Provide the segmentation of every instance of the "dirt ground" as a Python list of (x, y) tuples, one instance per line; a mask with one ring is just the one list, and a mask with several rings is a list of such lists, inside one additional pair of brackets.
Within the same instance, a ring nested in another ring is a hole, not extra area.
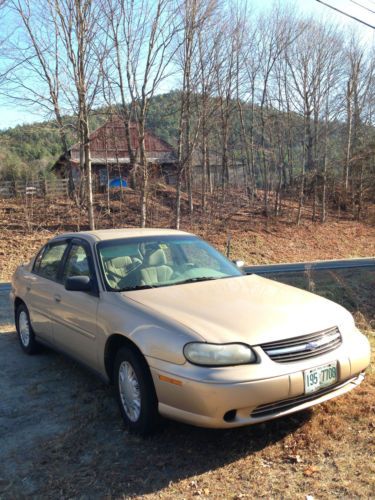
[[(375, 453), (375, 332), (367, 328), (374, 312), (366, 301), (357, 301), (355, 305), (357, 322), (368, 335), (373, 346), (373, 360), (363, 384), (352, 393), (304, 412), (264, 424), (233, 430), (214, 430), (200, 429), (165, 420), (162, 430), (152, 438), (142, 439), (130, 434), (124, 429), (111, 387), (107, 386), (78, 364), (65, 357), (47, 349), (30, 358), (21, 351), (11, 320), (7, 292), (0, 293), (0, 370), (0, 498), (5, 500), (30, 496), (40, 498), (148, 498), (187, 499), (195, 497), (208, 498), (269, 498), (306, 499), (310, 494), (314, 499), (337, 498), (371, 498), (375, 496), (375, 464), (373, 460)], [(369, 318), (360, 312), (361, 307), (370, 314)]]
[[(145, 440), (130, 434), (124, 429), (112, 390), (75, 362), (50, 350), (44, 350), (36, 356), (28, 357), (20, 349), (8, 309), (7, 291), (0, 291), (0, 500), (29, 497), (44, 498), (144, 498), (189, 499), (194, 497), (239, 499), (250, 498), (324, 499), (329, 498), (375, 498), (375, 384), (374, 355), (364, 383), (350, 394), (307, 411), (265, 424), (233, 430), (218, 431), (195, 428), (166, 420), (160, 433)], [(244, 258), (248, 264), (374, 256), (375, 252), (375, 229), (370, 223), (339, 220), (332, 214), (325, 225), (313, 223), (306, 212), (302, 226), (295, 227), (288, 209), (280, 220), (264, 219), (259, 210), (250, 212), (240, 203), (222, 217), (220, 205), (208, 215), (208, 221), (197, 215), (192, 219), (184, 212), (182, 228), (199, 234), (224, 251), (228, 235), (232, 236), (232, 258)], [(8, 201), (0, 202), (0, 280), (8, 281), (17, 264), (32, 256), (36, 249), (56, 233), (87, 228), (87, 222), (69, 202), (60, 201), (55, 203), (36, 202), (32, 208)], [(329, 297), (341, 301), (355, 313), (358, 325), (368, 334), (375, 352), (374, 311), (374, 280), (364, 271), (354, 277), (350, 271), (328, 277), (308, 276), (296, 278), (295, 284), (321, 292)], [(135, 201), (128, 195), (126, 204), (113, 203), (109, 214), (102, 199), (97, 206), (98, 227), (115, 227), (136, 225)], [(167, 201), (162, 205), (153, 203), (150, 226), (172, 226), (172, 216)], [(337, 295), (337, 289), (346, 292), (343, 297)]]
[(319, 498), (372, 498), (375, 494), (374, 483), (375, 465), (372, 458), (375, 452), (374, 431), (374, 403), (375, 399), (374, 374), (370, 374), (360, 388), (345, 397), (299, 414), (262, 425), (229, 431), (216, 431), (195, 428), (167, 421), (159, 434), (146, 440), (130, 435), (123, 427), (111, 389), (92, 377), (90, 373), (65, 357), (48, 350), (34, 357), (22, 354), (13, 328), (3, 328), (0, 337), (0, 353), (2, 372), (0, 380), (0, 426), (1, 432), (0, 465), (0, 498), (7, 499), (29, 496), (52, 498), (124, 498), (144, 496), (148, 498), (190, 498), (194, 496), (205, 498), (306, 498), (307, 494)]

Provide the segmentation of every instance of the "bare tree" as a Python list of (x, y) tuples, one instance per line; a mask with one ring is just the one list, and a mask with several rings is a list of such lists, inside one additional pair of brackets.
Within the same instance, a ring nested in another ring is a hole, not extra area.
[[(27, 0), (9, 0), (8, 5), (18, 18), (21, 32), (15, 41), (8, 43), (8, 50), (15, 64), (12, 71), (8, 71), (6, 88), (5, 92), (13, 101), (25, 103), (30, 106), (44, 109), (46, 114), (55, 118), (60, 138), (63, 153), (68, 154), (68, 144), (66, 123), (64, 123), (60, 89), (62, 82), (62, 78), (60, 74), (59, 41), (59, 34), (48, 3), (43, 1), (36, 4)], [(69, 184), (70, 192), (74, 193), (74, 185), (70, 168), (69, 170)]]
[(107, 60), (103, 62), (104, 66), (103, 71), (107, 84), (103, 92), (107, 103), (111, 108), (114, 101), (116, 104), (116, 110), (124, 124), (125, 134), (129, 156), (132, 188), (136, 188), (136, 155), (131, 138), (131, 128), (134, 117), (134, 104), (128, 90), (126, 69), (127, 65), (127, 61), (124, 49), (126, 27), (124, 24), (126, 18), (124, 10), (126, 3), (115, 0), (106, 0), (104, 3), (105, 7), (104, 12), (107, 17), (109, 30), (108, 34), (112, 44)]
[(211, 195), (213, 191), (213, 186), (210, 159), (210, 137), (212, 136), (213, 122), (216, 113), (218, 109), (218, 103), (214, 96), (216, 86), (215, 67), (216, 60), (215, 55), (217, 49), (217, 45), (220, 41), (216, 27), (220, 22), (220, 5), (216, 3), (212, 5), (212, 9), (209, 14), (204, 18), (204, 27), (202, 24), (197, 34), (197, 42), (198, 46), (195, 55), (195, 62), (197, 77), (197, 87), (195, 92), (198, 96), (198, 108), (197, 112), (200, 117), (200, 135), (199, 139), (201, 154), (202, 176), (202, 210), (206, 211), (206, 197), (208, 191)]
[(176, 228), (180, 227), (180, 214), (182, 183), (185, 177), (188, 192), (189, 206), (189, 213), (193, 214), (193, 196), (192, 163), (193, 152), (197, 141), (200, 124), (200, 118), (195, 99), (195, 130), (192, 130), (193, 118), (192, 108), (194, 91), (197, 99), (197, 80), (202, 76), (203, 66), (203, 59), (198, 57), (201, 52), (202, 33), (203, 27), (209, 20), (217, 4), (214, 0), (201, 1), (195, 0), (183, 0), (178, 13), (181, 20), (181, 24), (183, 28), (176, 39), (176, 63), (180, 70), (182, 79), (181, 85), (177, 149), (178, 163), (176, 189)]
[(239, 49), (238, 43), (240, 39), (238, 32), (240, 29), (239, 21), (236, 17), (236, 13), (232, 11), (228, 13), (223, 25), (220, 28), (220, 41), (216, 44), (215, 61), (216, 90), (219, 103), (220, 129), (221, 157), (221, 187), (223, 200), (225, 196), (225, 191), (229, 181), (229, 154), (228, 147), (233, 115), (236, 109), (236, 103), (235, 99), (236, 93), (236, 72), (237, 52)]
[[(304, 125), (302, 145), (302, 154), (297, 225), (301, 220), (304, 197), (306, 174), (314, 181), (314, 200), (316, 200), (316, 178), (318, 161), (317, 152), (322, 105), (325, 97), (332, 83), (330, 76), (332, 69), (332, 53), (336, 54), (335, 45), (339, 41), (334, 35), (335, 27), (328, 25), (320, 25), (311, 20), (308, 25), (296, 43), (289, 47), (287, 58), (290, 73), (291, 89), (295, 110), (303, 115), (303, 121)], [(310, 43), (313, 38), (314, 44)]]
[(344, 203), (346, 206), (348, 193), (350, 188), (352, 199), (352, 208), (354, 216), (356, 202), (358, 206), (358, 215), (362, 209), (362, 199), (364, 164), (363, 158), (364, 152), (369, 146), (365, 146), (368, 129), (367, 126), (373, 125), (372, 114), (374, 91), (374, 74), (375, 64), (373, 59), (359, 41), (354, 34), (350, 39), (346, 51), (348, 64), (345, 79), (346, 126), (347, 130), (346, 151), (343, 173)]
[(138, 145), (131, 160), (139, 167), (141, 180), (140, 193), (140, 226), (145, 227), (147, 219), (147, 206), (149, 182), (149, 169), (145, 141), (145, 132), (149, 100), (153, 97), (163, 81), (170, 73), (174, 49), (172, 43), (178, 27), (174, 21), (175, 5), (174, 0), (120, 0), (117, 8), (115, 3), (107, 0), (107, 6), (111, 7), (107, 12), (110, 22), (110, 30), (114, 48), (114, 54), (113, 58), (117, 80), (113, 86), (114, 94), (120, 100), (120, 108), (128, 138), (128, 143), (130, 155), (132, 154), (129, 132), (130, 122), (134, 121), (137, 133)]
[[(244, 22), (242, 33), (243, 38), (241, 49), (237, 51), (236, 66), (236, 95), (240, 124), (241, 144), (244, 154), (246, 163), (245, 172), (245, 189), (251, 202), (253, 202), (255, 193), (256, 179), (255, 147), (254, 137), (255, 133), (256, 83), (258, 78), (262, 62), (258, 48), (259, 46), (261, 33), (257, 23), (257, 19), (247, 10), (246, 5), (242, 15)], [(244, 109), (245, 105), (250, 113), (249, 124), (246, 123)]]
[(263, 182), (263, 198), (265, 215), (268, 215), (269, 211), (268, 201), (271, 188), (270, 163), (267, 158), (267, 137), (266, 133), (269, 112), (273, 115), (271, 86), (273, 74), (276, 63), (290, 45), (298, 39), (305, 28), (304, 23), (298, 23), (290, 12), (284, 11), (278, 7), (273, 11), (272, 15), (265, 18), (261, 18), (259, 22), (262, 35), (260, 38), (259, 49), (260, 53), (259, 57), (262, 61), (259, 80), (260, 87), (259, 106), (259, 121), (260, 137), (259, 152), (261, 168), (261, 175)]
[(76, 109), (78, 120), (78, 127), (80, 142), (80, 164), (84, 166), (84, 171), (86, 178), (87, 200), (90, 230), (95, 228), (90, 147), (90, 137), (89, 116), (101, 88), (102, 72), (101, 74), (102, 62), (107, 54), (107, 31), (103, 25), (100, 5), (92, 0), (48, 0), (60, 40), (59, 47), (63, 48), (66, 56), (61, 60), (65, 62), (61, 70), (71, 77), (74, 84), (74, 92), (68, 86), (65, 90), (66, 97), (76, 104)]
[[(205, 214), (210, 201), (222, 205), (222, 200), (235, 200), (231, 182), (242, 188), (250, 204), (258, 200), (257, 187), (261, 187), (263, 211), (268, 216), (273, 199), (274, 214), (279, 216), (288, 196), (298, 203), (297, 223), (301, 222), (305, 205), (311, 204), (313, 220), (326, 221), (329, 203), (334, 197), (338, 207), (351, 208), (354, 217), (361, 217), (365, 211), (365, 202), (373, 192), (375, 161), (374, 143), (375, 60), (371, 51), (353, 36), (344, 43), (342, 30), (329, 23), (301, 16), (277, 5), (268, 13), (257, 15), (243, 2), (212, 0), (20, 0), (0, 0), (0, 17), (5, 5), (19, 21), (15, 34), (0, 33), (0, 92), (11, 100), (24, 103), (53, 117), (59, 131), (62, 150), (68, 153), (67, 114), (73, 117), (79, 139), (81, 171), (87, 198), (90, 227), (94, 227), (89, 120), (94, 108), (104, 102), (109, 106), (111, 115), (120, 116), (124, 125), (133, 186), (139, 188), (140, 226), (146, 226), (150, 193), (150, 166), (154, 159), (147, 153), (146, 130), (150, 102), (157, 93), (178, 84), (177, 173), (175, 224), (180, 227), (182, 194), (186, 188), (190, 215), (194, 213), (194, 195), (199, 194)], [(196, 181), (194, 167), (197, 157), (201, 163), (201, 184)], [(219, 166), (217, 180), (210, 160), (216, 153)], [(236, 167), (241, 162), (243, 183)], [(220, 188), (214, 193), (213, 178)]]
[[(14, 70), (14, 63), (9, 64), (9, 61), (6, 60), (6, 56), (4, 48), (5, 48), (5, 44), (8, 39), (9, 35), (4, 29), (0, 35), (0, 88), (7, 78), (10, 72)], [(8, 4), (7, 0), (0, 0), (0, 24), (5, 19), (6, 13), (6, 8)], [(5, 63), (4, 58), (6, 61)]]

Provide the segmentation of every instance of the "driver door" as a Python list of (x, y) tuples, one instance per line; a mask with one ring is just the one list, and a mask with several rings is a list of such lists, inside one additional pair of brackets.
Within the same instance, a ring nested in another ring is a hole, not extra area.
[(62, 272), (62, 277), (59, 291), (54, 295), (53, 314), (54, 321), (53, 330), (54, 344), (61, 349), (94, 369), (98, 369), (97, 344), (97, 312), (99, 300), (98, 292), (79, 292), (66, 290), (64, 284), (67, 277), (80, 276), (88, 276), (95, 285), (96, 279), (91, 250), (88, 244), (82, 240), (74, 239), (71, 243)]

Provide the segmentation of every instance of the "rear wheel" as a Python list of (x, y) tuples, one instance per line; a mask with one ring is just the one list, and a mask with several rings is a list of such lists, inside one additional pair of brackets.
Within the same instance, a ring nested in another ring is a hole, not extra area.
[(30, 355), (34, 354), (39, 350), (39, 346), (35, 339), (35, 335), (31, 325), (29, 314), (28, 310), (25, 304), (21, 304), (17, 307), (16, 314), (16, 327), (21, 347), (23, 351)]
[(126, 424), (130, 431), (143, 435), (150, 434), (156, 429), (159, 419), (157, 408), (157, 399), (154, 386), (150, 372), (146, 362), (143, 357), (134, 350), (128, 347), (123, 347), (118, 352), (116, 356), (114, 368), (114, 377), (116, 393), (122, 416)]

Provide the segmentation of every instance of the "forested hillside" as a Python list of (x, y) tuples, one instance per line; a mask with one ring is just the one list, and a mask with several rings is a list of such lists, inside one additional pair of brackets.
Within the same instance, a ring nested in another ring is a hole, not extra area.
[[(50, 168), (63, 151), (58, 127), (55, 120), (18, 126), (0, 131), (0, 174), (3, 179), (20, 178), (38, 174), (43, 175), (49, 175)], [(168, 93), (157, 95), (150, 100), (147, 118), (146, 127), (161, 138), (177, 148), (179, 125), (179, 108), (181, 100), (181, 92), (173, 91)], [(273, 125), (278, 127), (289, 126), (289, 131), (291, 135), (291, 148), (297, 153), (303, 138), (304, 128), (303, 117), (295, 113), (289, 116), (284, 112), (274, 109), (269, 111), (269, 118), (273, 120)], [(234, 99), (231, 103), (234, 113), (229, 133), (229, 149), (234, 159), (240, 162), (245, 161), (242, 143), (240, 117), (236, 111), (238, 107), (238, 103)], [(212, 139), (210, 143), (211, 153), (220, 154), (221, 143), (219, 138), (220, 116), (218, 110), (220, 103), (217, 99), (210, 98), (210, 108), (217, 111), (212, 113)], [(345, 142), (345, 124), (338, 121), (329, 123), (331, 139), (331, 154), (339, 156), (340, 150)], [(99, 108), (90, 114), (90, 130), (93, 131), (100, 126), (112, 115), (118, 111), (107, 108)], [(260, 111), (256, 105), (253, 109), (245, 102), (241, 102), (244, 126), (249, 129), (252, 122), (258, 123)], [(78, 142), (76, 117), (65, 117), (64, 122), (69, 146)], [(261, 140), (259, 128), (255, 126), (253, 133), (258, 148)], [(191, 115), (193, 120), (197, 118), (198, 108), (193, 102), (191, 109)], [(266, 146), (271, 151), (273, 141), (267, 141)], [(195, 95), (195, 104), (202, 96)], [(369, 128), (369, 132), (375, 135), (375, 131)], [(272, 134), (277, 133), (276, 127)], [(339, 169), (339, 163), (334, 166)]]
[[(20, 125), (6, 130), (0, 131), (0, 176), (4, 179), (17, 179), (28, 178), (39, 175), (44, 176), (50, 176), (50, 168), (61, 154), (63, 150), (59, 132), (56, 122), (52, 121), (38, 122), (26, 125)], [(77, 141), (76, 120), (72, 117), (64, 118), (69, 145), (73, 144)], [(104, 122), (105, 118), (99, 112), (91, 117), (91, 125), (93, 130)]]

